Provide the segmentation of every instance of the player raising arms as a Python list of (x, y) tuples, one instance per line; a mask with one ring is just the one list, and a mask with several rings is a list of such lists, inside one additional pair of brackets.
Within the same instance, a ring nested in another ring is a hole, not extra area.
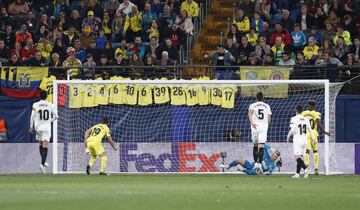
[(271, 121), (271, 117), (272, 113), (269, 105), (263, 102), (263, 97), (264, 97), (262, 92), (258, 92), (256, 95), (256, 102), (251, 104), (249, 107), (248, 116), (251, 126), (251, 137), (254, 144), (253, 151), (253, 157), (255, 162), (254, 169), (258, 170), (262, 170), (261, 164), (263, 160), (264, 154), (264, 146), (267, 140), (267, 133), (268, 127)]
[(317, 139), (315, 139), (315, 137), (310, 125), (309, 121), (302, 115), (300, 114), (303, 112), (303, 108), (301, 105), (297, 105), (295, 109), (296, 114), (297, 115), (291, 118), (290, 126), (290, 130), (287, 136), (287, 137), (286, 141), (289, 142), (291, 136), (293, 136), (293, 145), (295, 158), (297, 162), (297, 166), (296, 173), (293, 177), (294, 178), (299, 178), (300, 176), (299, 174), (302, 167), (304, 170), (304, 178), (308, 178), (309, 170), (305, 164), (302, 158), (305, 154), (306, 146), (307, 134), (309, 131), (313, 144), (317, 144)]
[(100, 175), (107, 175), (109, 174), (105, 173), (106, 165), (107, 158), (105, 149), (104, 148), (101, 143), (104, 136), (107, 137), (108, 140), (110, 144), (115, 151), (117, 151), (114, 142), (111, 137), (110, 134), (110, 130), (108, 127), (109, 123), (109, 119), (106, 117), (104, 117), (102, 123), (100, 124), (95, 125), (89, 129), (85, 132), (85, 145), (89, 152), (91, 156), (89, 163), (87, 166), (86, 172), (89, 176), (90, 174), (90, 170), (91, 168), (94, 164), (98, 156), (101, 160)]
[[(309, 100), (308, 103), (308, 110), (302, 112), (302, 115), (309, 120), (310, 125), (312, 129), (316, 139), (318, 139), (318, 126), (320, 130), (321, 131), (330, 137), (330, 133), (325, 131), (324, 126), (320, 123), (321, 117), (320, 119), (321, 114), (315, 110), (316, 106), (316, 102), (313, 100)], [(318, 144), (314, 144), (311, 139), (311, 138), (308, 133), (307, 136), (307, 142), (306, 153), (304, 159), (305, 165), (308, 167), (310, 163), (309, 156), (310, 150), (314, 151), (313, 152), (315, 175), (319, 175), (318, 168), (319, 163), (318, 148)]]
[(40, 169), (43, 174), (46, 174), (46, 168), (48, 165), (46, 162), (48, 147), (49, 142), (51, 137), (51, 123), (58, 118), (58, 116), (54, 108), (53, 104), (46, 101), (47, 95), (47, 91), (40, 91), (40, 101), (33, 104), (32, 109), (30, 121), (30, 133), (36, 132), (36, 138), (39, 143), (39, 148), (41, 159)]
[(253, 170), (253, 169), (255, 162), (251, 162), (245, 159), (241, 159), (232, 161), (229, 165), (220, 165), (221, 168), (229, 169), (236, 166), (240, 165), (238, 168), (238, 170), (243, 172), (247, 174), (248, 175), (257, 175), (262, 174), (261, 171), (264, 172), (269, 175), (279, 166), (279, 168), (282, 164), (280, 160), (278, 162), (277, 160), (280, 156), (280, 152), (277, 150), (265, 144), (264, 149), (264, 156), (262, 164), (261, 163), (262, 170)]

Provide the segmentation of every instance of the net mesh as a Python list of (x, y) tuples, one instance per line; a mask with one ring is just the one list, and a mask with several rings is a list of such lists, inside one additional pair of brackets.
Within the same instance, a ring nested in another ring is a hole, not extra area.
[[(252, 161), (252, 146), (250, 128), (248, 117), (248, 108), (250, 104), (256, 102), (254, 96), (259, 90), (264, 92), (265, 102), (269, 104), (272, 110), (273, 116), (268, 132), (268, 145), (280, 150), (283, 162), (282, 172), (294, 172), (296, 166), (294, 161), (292, 144), (284, 143), (288, 132), (290, 119), (294, 114), (294, 107), (299, 104), (306, 106), (308, 100), (315, 100), (317, 105), (316, 110), (321, 113), (321, 120), (324, 125), (325, 99), (325, 88), (324, 83), (254, 84), (204, 84), (200, 80), (195, 84), (167, 84), (160, 82), (156, 84), (144, 84), (140, 81), (136, 84), (120, 84), (116, 81), (109, 80), (107, 84), (97, 84), (95, 80), (90, 84), (60, 84), (58, 88), (58, 111), (59, 115), (57, 136), (58, 146), (57, 159), (58, 171), (62, 173), (71, 173), (84, 172), (90, 156), (85, 153), (84, 138), (85, 131), (94, 125), (101, 123), (103, 117), (109, 117), (110, 123), (111, 136), (117, 143), (119, 150), (115, 152), (106, 141), (102, 141), (108, 157), (107, 172), (220, 172), (219, 163), (227, 163), (240, 158)], [(342, 84), (330, 85), (329, 103), (330, 107), (330, 155), (330, 171), (336, 172), (335, 141), (335, 102), (337, 94), (341, 88)], [(324, 135), (319, 132), (319, 154), (320, 160), (319, 170), (324, 172)], [(97, 171), (99, 167), (99, 160), (92, 171)], [(220, 157), (220, 152), (226, 152), (226, 158)]]

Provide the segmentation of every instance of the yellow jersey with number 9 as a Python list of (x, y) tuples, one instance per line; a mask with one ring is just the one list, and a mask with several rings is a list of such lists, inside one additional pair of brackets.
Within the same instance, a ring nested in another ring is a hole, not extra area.
[[(306, 119), (308, 119), (312, 130), (313, 130), (315, 137), (318, 137), (318, 129), (316, 121), (318, 119), (320, 122), (321, 118), (321, 114), (318, 112), (314, 110), (313, 111), (307, 110), (305, 111), (303, 111), (302, 114)], [(309, 132), (307, 135), (309, 136)]]
[(91, 127), (91, 131), (90, 135), (87, 140), (88, 143), (101, 144), (103, 137), (110, 137), (110, 130), (107, 125), (103, 124), (98, 124)]

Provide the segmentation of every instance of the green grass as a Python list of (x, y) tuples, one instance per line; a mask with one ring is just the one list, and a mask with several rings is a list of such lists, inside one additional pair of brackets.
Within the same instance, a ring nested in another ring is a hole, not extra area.
[(113, 175), (108, 177), (77, 175), (42, 176), (38, 175), (8, 175), (0, 177), (0, 210), (39, 210), (43, 209), (50, 210), (90, 210), (94, 209), (105, 210), (111, 209), (132, 210), (219, 210), (226, 209), (233, 210), (237, 209), (262, 210), (351, 210), (360, 209), (360, 176), (326, 176), (312, 177), (308, 179), (292, 180), (289, 175), (253, 177), (240, 175)]

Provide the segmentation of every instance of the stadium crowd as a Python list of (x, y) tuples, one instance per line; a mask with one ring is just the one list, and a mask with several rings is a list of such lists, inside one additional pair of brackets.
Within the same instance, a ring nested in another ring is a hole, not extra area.
[[(49, 0), (2, 0), (0, 16), (0, 64), (10, 66), (20, 66), (24, 65), (33, 66), (69, 67), (120, 66), (163, 66), (176, 65), (179, 58), (179, 49), (181, 45), (185, 45), (187, 34), (194, 34), (194, 18), (199, 17), (199, 4), (206, 1), (194, 0)], [(239, 0), (234, 19), (231, 25), (224, 45), (219, 45), (214, 55), (207, 56), (216, 66), (229, 65), (333, 65), (337, 66), (359, 64), (360, 48), (359, 0)]]

